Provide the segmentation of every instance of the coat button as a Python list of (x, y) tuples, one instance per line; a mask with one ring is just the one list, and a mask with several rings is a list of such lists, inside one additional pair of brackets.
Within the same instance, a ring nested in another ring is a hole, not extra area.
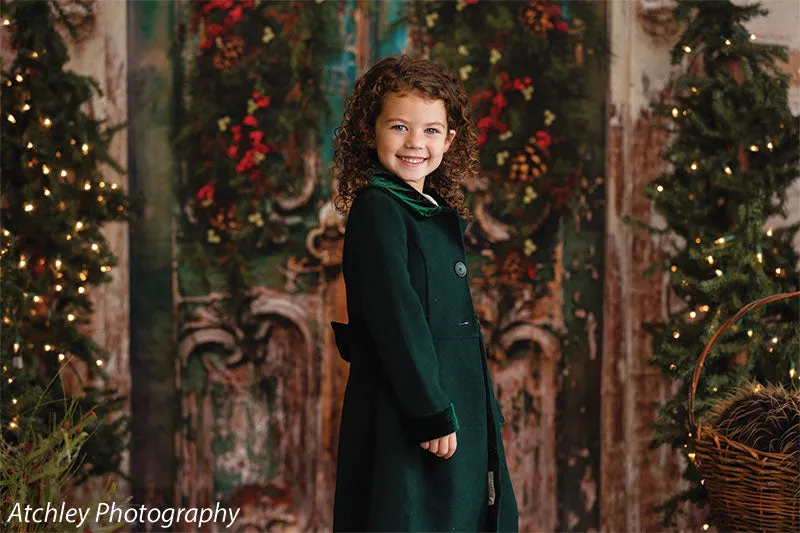
[(460, 277), (465, 277), (467, 273), (467, 269), (465, 263), (460, 261), (459, 261), (455, 263), (454, 268), (456, 274)]

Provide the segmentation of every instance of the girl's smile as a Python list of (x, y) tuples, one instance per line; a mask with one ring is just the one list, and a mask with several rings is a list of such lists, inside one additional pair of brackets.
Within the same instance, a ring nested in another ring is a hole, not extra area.
[(407, 182), (422, 193), (425, 177), (439, 167), (444, 154), (449, 148), (456, 134), (455, 130), (447, 130), (447, 120), (445, 104), (442, 100), (433, 100), (425, 99), (414, 93), (389, 93), (385, 99), (375, 125), (375, 148), (380, 162), (389, 171)]

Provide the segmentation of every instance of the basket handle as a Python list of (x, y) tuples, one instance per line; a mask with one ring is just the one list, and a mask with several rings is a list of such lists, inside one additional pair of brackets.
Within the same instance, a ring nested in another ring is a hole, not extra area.
[(728, 327), (750, 311), (769, 303), (794, 297), (800, 297), (800, 291), (778, 294), (754, 301), (746, 305), (730, 318), (717, 330), (708, 343), (700, 356), (696, 365), (689, 394), (688, 414), (690, 430), (694, 433), (696, 429), (694, 417), (694, 402), (696, 391), (699, 381), (699, 377), (705, 360), (712, 347)]

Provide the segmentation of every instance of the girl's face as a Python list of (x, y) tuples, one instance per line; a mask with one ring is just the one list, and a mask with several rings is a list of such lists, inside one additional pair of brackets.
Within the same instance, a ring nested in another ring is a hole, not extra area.
[(440, 165), (443, 155), (449, 148), (456, 134), (455, 130), (447, 130), (447, 120), (445, 104), (442, 100), (427, 100), (413, 93), (400, 94), (392, 93), (385, 96), (380, 115), (376, 118), (374, 146), (380, 162), (387, 170), (404, 180), (422, 193), (425, 178)]

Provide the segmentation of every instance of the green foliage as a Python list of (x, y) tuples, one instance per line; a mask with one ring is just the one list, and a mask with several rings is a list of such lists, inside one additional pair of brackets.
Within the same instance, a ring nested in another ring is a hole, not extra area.
[[(791, 244), (799, 228), (798, 224), (772, 230), (767, 221), (787, 216), (786, 191), (797, 178), (800, 155), (797, 117), (792, 116), (787, 100), (788, 76), (776, 69), (776, 60), (786, 58), (786, 50), (751, 38), (743, 23), (766, 12), (757, 5), (741, 7), (727, 1), (681, 1), (675, 14), (687, 27), (672, 52), (673, 63), (685, 65), (685, 71), (670, 82), (670, 101), (654, 103), (653, 108), (674, 135), (663, 156), (670, 169), (648, 186), (645, 191), (668, 231), (647, 226), (664, 244), (664, 261), (653, 266), (667, 275), (673, 295), (681, 300), (665, 323), (648, 328), (653, 335), (654, 354), (651, 362), (679, 384), (677, 395), (659, 406), (654, 446), (666, 443), (686, 454), (691, 450), (686, 402), (697, 358), (718, 327), (747, 303), (774, 294), (798, 290), (798, 254)], [(696, 414), (701, 421), (723, 396), (750, 379), (798, 387), (798, 379), (790, 377), (800, 370), (797, 346), (800, 323), (796, 301), (789, 300), (755, 310), (728, 331), (713, 348), (702, 370), (696, 400)], [(662, 506), (666, 525), (672, 523), (680, 503), (689, 500), (704, 506), (708, 498), (696, 467), (688, 460), (684, 477), (691, 482), (691, 489), (676, 496)]]
[[(110, 141), (120, 126), (108, 126), (85, 111), (87, 102), (100, 91), (93, 79), (65, 70), (68, 57), (66, 46), (57, 30), (57, 25), (69, 26), (55, 2), (46, 1), (4, 2), (4, 17), (10, 23), (3, 27), (16, 54), (2, 69), (2, 192), (0, 268), (2, 272), (2, 303), (0, 307), (0, 364), (2, 368), (2, 401), (0, 405), (0, 436), (9, 447), (19, 443), (16, 428), (29, 428), (33, 431), (48, 432), (48, 413), (31, 408), (40, 401), (50, 406), (50, 414), (66, 417), (64, 392), (44, 387), (57, 374), (63, 359), (82, 362), (92, 385), (103, 381), (102, 364), (108, 354), (85, 333), (85, 325), (91, 322), (90, 290), (111, 280), (110, 271), (117, 262), (102, 232), (107, 222), (128, 220), (132, 201), (119, 187), (104, 180), (103, 167), (120, 168), (109, 154)], [(113, 424), (103, 425), (87, 422), (97, 436), (80, 447), (92, 475), (118, 471), (125, 435), (123, 418)], [(91, 385), (80, 391), (79, 405), (86, 410), (97, 404), (101, 419), (117, 410), (122, 400), (111, 387)], [(86, 468), (77, 477), (90, 474)]]
[[(35, 423), (42, 419), (36, 416), (28, 417), (32, 424), (18, 428), (16, 440), (8, 441), (0, 434), (0, 518), (4, 525), (4, 530), (32, 533), (43, 532), (74, 532), (77, 525), (68, 521), (36, 522), (45, 519), (42, 511), (35, 517), (26, 514), (25, 509), (45, 509), (67, 499), (69, 485), (79, 473), (83, 449), (91, 439), (93, 431), (97, 426), (97, 416), (94, 410), (83, 413), (76, 398), (68, 400), (62, 394), (60, 399), (62, 416), (56, 416), (51, 410), (48, 419), (48, 425), (44, 430)], [(96, 495), (92, 502), (83, 509), (88, 511), (85, 529), (101, 533), (117, 530), (123, 524), (94, 523), (100, 503), (110, 504), (116, 495), (116, 484), (110, 480), (101, 494)], [(41, 401), (33, 408), (51, 407)], [(116, 503), (117, 507), (125, 508), (124, 504)]]

